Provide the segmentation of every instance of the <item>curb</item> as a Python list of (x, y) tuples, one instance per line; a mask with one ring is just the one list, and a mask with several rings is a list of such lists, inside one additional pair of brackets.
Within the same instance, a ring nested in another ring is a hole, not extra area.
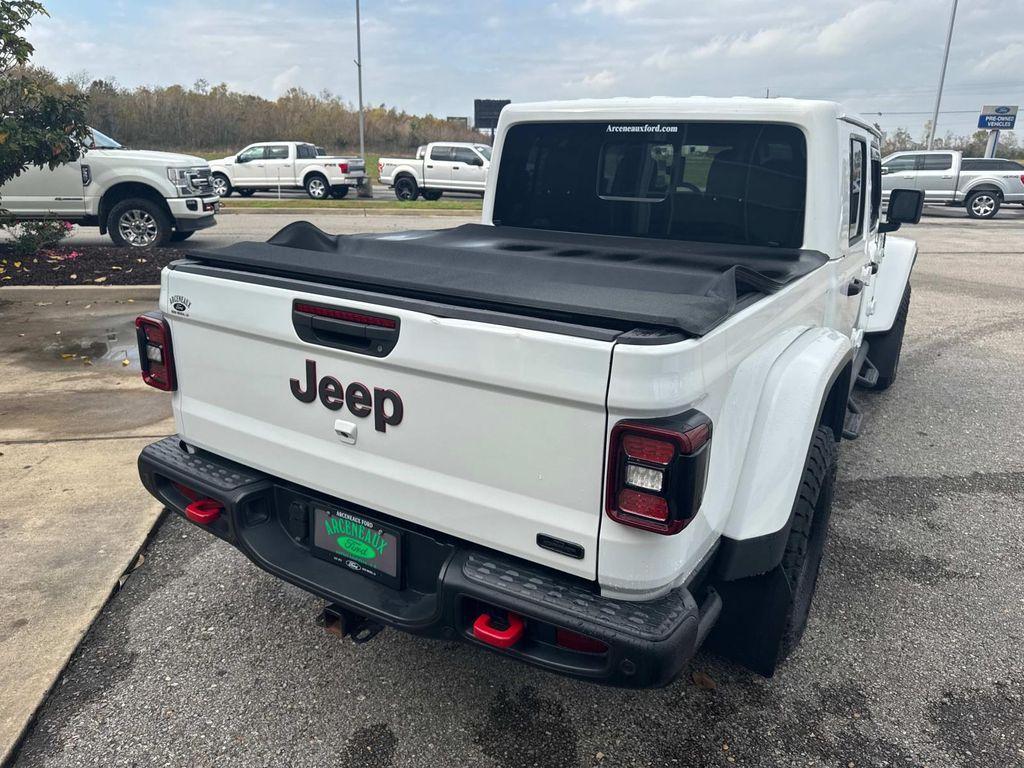
[(129, 298), (140, 298), (147, 299), (159, 297), (160, 285), (107, 286), (95, 285), (44, 285), (10, 286), (0, 287), (0, 294), (18, 294), (18, 300), (26, 300), (31, 298), (31, 293), (50, 294), (57, 291), (69, 291), (75, 293), (77, 297), (88, 297), (94, 294), (105, 299), (122, 297)]
[(320, 215), (379, 216), (473, 216), (477, 217), (481, 214), (481, 210), (471, 209), (462, 210), (444, 209), (435, 210), (425, 209), (407, 209), (385, 208), (377, 209), (373, 207), (353, 208), (305, 207), (233, 208), (225, 206), (221, 210), (218, 215), (232, 215), (236, 214), (247, 215), (267, 214), (286, 215), (316, 214)]

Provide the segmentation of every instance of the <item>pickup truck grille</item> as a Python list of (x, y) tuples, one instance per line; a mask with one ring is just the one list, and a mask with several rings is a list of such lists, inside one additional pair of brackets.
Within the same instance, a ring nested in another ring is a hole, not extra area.
[(195, 168), (189, 176), (191, 187), (195, 190), (197, 194), (206, 195), (214, 193), (211, 181), (211, 170), (208, 167), (204, 168)]

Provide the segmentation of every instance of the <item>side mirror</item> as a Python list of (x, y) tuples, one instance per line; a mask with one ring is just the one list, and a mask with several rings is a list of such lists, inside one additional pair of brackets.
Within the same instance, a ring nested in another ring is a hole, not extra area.
[(484, 162), (481, 157), (475, 156), (469, 161), (469, 165), (478, 166), (483, 166)]
[(922, 190), (900, 189), (893, 189), (890, 194), (886, 222), (880, 223), (879, 232), (890, 232), (898, 230), (903, 223), (912, 224), (918, 223), (922, 215), (924, 200), (924, 194)]
[(889, 167), (883, 165), (882, 167), (881, 165), (881, 174), (883, 175), (887, 175), (893, 172), (892, 171)]
[(235, 162), (238, 163), (245, 163), (246, 161), (241, 154), (235, 157)]

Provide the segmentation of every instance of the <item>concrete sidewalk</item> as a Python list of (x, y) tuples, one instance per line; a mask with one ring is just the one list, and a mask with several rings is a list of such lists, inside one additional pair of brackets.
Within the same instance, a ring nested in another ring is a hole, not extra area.
[(156, 306), (157, 288), (94, 288), (0, 288), (0, 553), (0, 743), (0, 764), (4, 763), (122, 574), (131, 566), (161, 510), (141, 486), (136, 475), (136, 457), (144, 444), (174, 431), (168, 396), (145, 386), (139, 376), (133, 322), (136, 315)]

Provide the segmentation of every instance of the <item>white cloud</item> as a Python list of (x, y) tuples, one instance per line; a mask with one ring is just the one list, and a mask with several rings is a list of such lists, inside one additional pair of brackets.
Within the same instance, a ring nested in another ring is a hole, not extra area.
[(632, 14), (644, 6), (649, 4), (650, 0), (584, 0), (573, 8), (575, 13), (583, 14), (596, 11), (607, 15), (620, 16)]

